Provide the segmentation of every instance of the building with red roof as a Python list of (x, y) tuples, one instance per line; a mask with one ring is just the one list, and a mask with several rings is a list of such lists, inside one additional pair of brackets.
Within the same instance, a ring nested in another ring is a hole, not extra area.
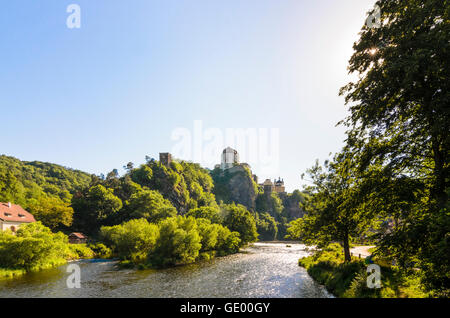
[(5, 230), (9, 229), (14, 232), (18, 231), (17, 230), (22, 224), (36, 222), (36, 221), (32, 214), (23, 209), (20, 205), (17, 205), (9, 203), (0, 203), (0, 230), (4, 231)]
[(77, 232), (73, 232), (68, 236), (69, 240), (69, 243), (74, 244), (86, 243), (88, 238), (82, 233)]

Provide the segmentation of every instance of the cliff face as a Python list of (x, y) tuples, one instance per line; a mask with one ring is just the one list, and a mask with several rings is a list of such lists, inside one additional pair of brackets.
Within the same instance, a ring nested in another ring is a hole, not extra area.
[(224, 171), (220, 169), (215, 169), (211, 172), (215, 185), (213, 191), (216, 197), (217, 201), (222, 201), (225, 203), (231, 203), (242, 204), (250, 210), (255, 210), (255, 202), (257, 194), (257, 186), (254, 182), (250, 173), (247, 168), (238, 165)]

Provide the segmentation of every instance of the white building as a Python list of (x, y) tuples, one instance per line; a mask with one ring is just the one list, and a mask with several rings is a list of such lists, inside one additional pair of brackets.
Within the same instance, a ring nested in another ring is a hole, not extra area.
[(233, 167), (234, 165), (239, 164), (239, 155), (237, 151), (229, 147), (227, 147), (227, 148), (223, 150), (221, 164), (221, 169), (224, 170), (228, 169)]

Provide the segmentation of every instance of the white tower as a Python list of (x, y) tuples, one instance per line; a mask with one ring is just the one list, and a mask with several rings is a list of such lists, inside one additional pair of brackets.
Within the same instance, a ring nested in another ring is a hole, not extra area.
[(235, 164), (239, 164), (239, 156), (237, 151), (229, 147), (227, 147), (227, 148), (223, 150), (221, 164), (221, 169), (224, 170), (231, 168)]

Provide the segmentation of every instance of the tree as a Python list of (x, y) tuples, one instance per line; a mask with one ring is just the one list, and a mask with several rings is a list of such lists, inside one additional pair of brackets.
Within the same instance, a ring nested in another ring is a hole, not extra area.
[(159, 229), (157, 225), (151, 224), (146, 219), (136, 219), (123, 223), (123, 224), (110, 227), (101, 227), (100, 234), (101, 238), (111, 246), (122, 260), (129, 259), (135, 261), (141, 261), (146, 259), (148, 255), (155, 248), (156, 242), (159, 236)]
[[(401, 226), (395, 227), (390, 235), (386, 235), (383, 240), (384, 248), (389, 248), (402, 258), (418, 256), (429, 287), (444, 291), (450, 289), (449, 262), (443, 255), (450, 255), (450, 243), (447, 236), (449, 231), (450, 217), (448, 210), (450, 143), (450, 107), (450, 82), (447, 77), (450, 66), (450, 43), (449, 2), (440, 0), (413, 0), (409, 1), (395, 0), (384, 0), (376, 2), (381, 10), (381, 28), (363, 27), (359, 39), (354, 46), (354, 53), (349, 62), (349, 72), (359, 74), (359, 79), (343, 87), (341, 91), (350, 107), (350, 116), (342, 123), (349, 127), (347, 145), (348, 150), (359, 154), (359, 170), (368, 172), (374, 167), (381, 167), (382, 174), (395, 181), (404, 178), (413, 179), (422, 196), (420, 205), (413, 203), (401, 214)], [(384, 185), (374, 183), (373, 194)], [(400, 247), (406, 240), (409, 247), (406, 251)], [(400, 187), (393, 191), (403, 191)]]
[(105, 188), (104, 186), (99, 184), (90, 188), (83, 193), (80, 193), (73, 198), (72, 202), (72, 206), (74, 210), (74, 227), (80, 230), (90, 233), (94, 233), (103, 225), (107, 225), (110, 220), (122, 207), (122, 201), (113, 194), (113, 190)]
[(257, 231), (259, 235), (259, 239), (265, 241), (271, 241), (276, 240), (278, 230), (277, 223), (273, 217), (270, 214), (266, 213), (260, 213), (258, 214), (257, 215), (256, 221), (257, 227)]
[(202, 218), (210, 220), (213, 223), (221, 224), (223, 220), (223, 218), (220, 214), (220, 209), (217, 207), (208, 206), (204, 206), (204, 207), (197, 208), (189, 210), (186, 216), (191, 216), (197, 218)]
[(29, 202), (27, 206), (28, 210), (32, 213), (36, 220), (40, 221), (46, 226), (53, 230), (61, 226), (69, 227), (72, 223), (74, 210), (68, 204), (59, 199), (60, 198), (43, 196), (38, 199), (34, 199)]
[(256, 228), (256, 222), (254, 216), (242, 205), (228, 204), (221, 207), (224, 211), (225, 216), (223, 224), (231, 230), (239, 233), (242, 244), (247, 244), (256, 241), (258, 237), (258, 234)]
[(13, 174), (9, 171), (0, 171), (0, 202), (14, 202), (19, 203), (23, 201), (24, 193), (23, 195), (24, 190), (22, 185)]
[(221, 226), (217, 224), (211, 224), (211, 221), (207, 219), (196, 219), (199, 234), (201, 238), (201, 246), (202, 244), (201, 251), (203, 252), (207, 251), (211, 251), (215, 249), (217, 244), (217, 240), (219, 232), (218, 231)]
[(21, 226), (15, 236), (11, 233), (0, 231), (0, 263), (2, 267), (11, 268), (23, 268), (29, 271), (56, 264), (61, 264), (65, 262), (65, 257), (68, 251), (68, 238), (61, 232), (55, 234), (48, 228), (43, 226), (41, 222), (26, 224)]
[(175, 216), (177, 213), (176, 209), (173, 207), (169, 200), (165, 199), (158, 191), (148, 190), (143, 190), (132, 194), (125, 208), (129, 219), (145, 218), (148, 221), (152, 223), (156, 223), (161, 220), (166, 218)]
[(198, 232), (196, 220), (191, 217), (175, 216), (177, 217), (167, 218), (160, 223), (160, 237), (158, 238), (154, 252), (149, 255), (150, 264), (160, 267), (182, 264), (186, 264), (194, 262), (198, 257), (201, 246), (201, 238)]
[(238, 232), (231, 232), (227, 227), (221, 226), (218, 228), (217, 243), (215, 248), (220, 256), (226, 255), (238, 252), (241, 245), (241, 241), (239, 237), (240, 236)]
[(351, 156), (346, 157), (345, 154), (337, 154), (334, 162), (326, 161), (323, 169), (317, 162), (311, 169), (307, 170), (312, 185), (307, 187), (307, 191), (311, 194), (307, 197), (303, 207), (307, 213), (303, 218), (293, 222), (288, 230), (289, 238), (294, 239), (299, 239), (308, 244), (316, 244), (320, 247), (325, 246), (334, 241), (338, 241), (342, 245), (346, 262), (351, 262), (350, 247), (350, 241), (352, 237), (356, 237), (362, 234), (370, 224), (372, 219), (369, 215), (365, 214), (361, 200), (362, 196), (361, 189), (358, 184), (358, 179), (351, 167)]

